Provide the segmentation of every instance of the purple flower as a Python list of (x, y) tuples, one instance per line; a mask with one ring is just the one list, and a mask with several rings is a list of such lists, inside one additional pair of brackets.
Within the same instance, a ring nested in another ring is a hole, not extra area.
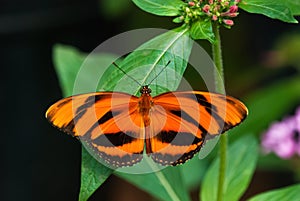
[(294, 116), (291, 116), (284, 119), (280, 122), (276, 122), (272, 124), (267, 132), (263, 134), (262, 141), (262, 146), (264, 150), (266, 153), (273, 152), (278, 156), (281, 158), (287, 159), (290, 158), (296, 154), (300, 157), (300, 107), (299, 107)]

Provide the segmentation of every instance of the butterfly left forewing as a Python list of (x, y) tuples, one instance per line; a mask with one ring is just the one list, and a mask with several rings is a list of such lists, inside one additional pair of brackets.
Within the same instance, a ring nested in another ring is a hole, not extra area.
[(153, 119), (157, 119), (165, 113), (166, 119), (165, 124), (160, 132), (153, 132), (153, 135), (150, 141), (152, 149), (151, 152), (151, 156), (155, 161), (164, 165), (174, 165), (182, 163), (189, 159), (200, 150), (205, 140), (222, 133), (227, 130), (239, 124), (247, 115), (247, 108), (241, 102), (234, 98), (224, 95), (205, 92), (192, 91), (190, 92), (170, 92), (162, 94), (153, 98), (154, 104), (151, 120)]
[(142, 154), (144, 146), (142, 123), (142, 119), (138, 112), (137, 113), (138, 98), (124, 93), (100, 92), (92, 93), (73, 96), (61, 100), (51, 106), (48, 110), (46, 114), (47, 119), (55, 126), (67, 133), (79, 138), (89, 151), (99, 160), (111, 166), (127, 166), (132, 165), (138, 162), (142, 159)]

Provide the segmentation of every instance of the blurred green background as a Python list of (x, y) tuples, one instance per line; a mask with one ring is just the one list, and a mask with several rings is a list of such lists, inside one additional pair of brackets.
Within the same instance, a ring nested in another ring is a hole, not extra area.
[[(54, 70), (52, 58), (52, 49), (55, 44), (60, 43), (73, 46), (84, 52), (90, 52), (102, 42), (119, 33), (133, 29), (154, 27), (170, 29), (175, 28), (178, 24), (173, 24), (171, 18), (154, 16), (140, 10), (129, 0), (90, 0), (86, 1), (74, 0), (64, 0), (16, 1), (1, 1), (0, 14), (1, 88), (3, 92), (1, 98), (1, 119), (2, 125), (1, 156), (1, 200), (12, 201), (16, 200), (31, 201), (40, 200), (73, 201), (77, 199), (79, 190), (81, 149), (80, 143), (55, 129), (44, 119), (44, 114), (49, 105), (62, 97), (56, 74)], [(231, 30), (221, 29), (224, 58), (225, 78), (227, 93), (233, 96), (238, 97), (250, 105), (249, 123), (238, 128), (241, 132), (253, 132), (258, 136), (266, 129), (269, 122), (282, 119), (286, 115), (293, 113), (300, 101), (299, 79), (300, 59), (300, 28), (298, 24), (288, 24), (259, 15), (253, 15), (240, 10), (240, 15), (235, 21), (235, 25)], [(258, 170), (255, 175), (250, 187), (245, 196), (269, 189), (288, 185), (297, 182), (295, 169), (299, 168), (299, 158), (287, 161), (281, 160), (272, 155), (265, 158), (261, 157)], [(90, 200), (152, 200), (148, 195), (135, 187), (117, 178), (112, 175)], [(200, 41), (204, 48), (210, 53), (210, 44), (205, 41)]]

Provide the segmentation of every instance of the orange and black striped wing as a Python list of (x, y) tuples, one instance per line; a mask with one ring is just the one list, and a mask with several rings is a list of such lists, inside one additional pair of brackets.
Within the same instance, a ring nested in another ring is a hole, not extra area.
[(61, 100), (52, 105), (46, 112), (46, 117), (54, 126), (67, 133), (73, 136), (78, 137), (92, 155), (102, 162), (115, 167), (133, 165), (141, 160), (144, 147), (144, 130), (142, 118), (137, 109), (138, 107), (138, 98), (125, 93), (100, 92), (91, 93), (73, 96)]
[[(175, 165), (183, 163), (193, 157), (201, 148), (205, 140), (213, 137), (224, 132), (242, 122), (247, 115), (248, 112), (246, 106), (238, 100), (232, 97), (207, 92), (191, 91), (189, 92), (170, 92), (159, 95), (153, 98), (154, 105), (151, 109), (151, 122), (157, 122), (157, 119), (164, 119), (161, 131), (157, 132), (157, 129), (152, 129), (149, 147), (152, 149), (148, 151), (153, 160), (163, 165)], [(150, 126), (155, 127), (155, 123)]]

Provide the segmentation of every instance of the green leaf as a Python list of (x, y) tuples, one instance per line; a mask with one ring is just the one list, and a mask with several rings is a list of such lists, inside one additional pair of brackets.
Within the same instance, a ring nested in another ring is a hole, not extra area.
[(91, 156), (83, 147), (82, 150), (82, 154), (81, 175), (81, 184), (79, 197), (79, 201), (86, 201), (105, 180), (112, 174), (113, 170), (106, 167), (102, 165), (92, 157)]
[(192, 26), (190, 30), (191, 37), (195, 40), (200, 39), (206, 39), (210, 41), (210, 43), (214, 43), (215, 39), (214, 33), (213, 33), (211, 21), (196, 21), (196, 22), (192, 24)]
[(269, 200), (276, 201), (295, 201), (299, 200), (300, 196), (300, 184), (296, 184), (298, 185), (294, 185), (279, 189), (270, 191), (257, 195), (247, 201), (265, 201)]
[[(189, 36), (186, 28), (181, 27), (174, 30), (169, 31), (150, 40), (142, 45), (125, 58), (121, 64), (119, 64), (124, 71), (130, 76), (131, 76), (142, 85), (148, 85), (151, 80), (153, 80), (151, 86), (153, 96), (171, 90), (176, 90), (187, 65), (192, 46), (192, 41)], [(100, 79), (99, 85), (106, 90), (115, 90), (137, 95), (141, 87), (131, 79), (130, 79), (113, 66), (110, 66), (102, 77), (106, 79)], [(157, 78), (153, 79), (165, 66), (170, 60), (170, 63), (167, 68), (163, 70), (161, 74)], [(121, 80), (117, 84), (113, 82), (115, 80)]]
[(55, 67), (62, 91), (64, 95), (64, 96), (68, 96), (72, 95), (74, 85), (77, 73), (79, 71), (80, 67), (83, 62), (85, 58), (85, 56), (81, 54), (78, 50), (69, 46), (59, 45), (55, 45), (53, 49), (53, 55), (54, 67)]
[[(188, 61), (192, 46), (192, 40), (189, 38), (187, 29), (179, 28), (173, 31), (170, 31), (151, 40), (141, 46), (125, 58), (123, 62), (118, 64), (130, 75), (130, 71), (133, 71), (132, 77), (142, 83), (146, 83), (153, 79), (165, 64), (169, 61), (171, 62), (166, 70), (162, 71), (159, 77), (155, 78), (152, 83), (151, 86), (153, 94), (157, 94), (167, 90), (175, 90), (180, 82)], [(128, 181), (133, 183), (145, 190), (154, 196), (164, 200), (189, 200), (188, 192), (182, 181), (180, 169), (177, 167), (175, 168), (169, 168), (160, 172), (144, 175), (131, 175), (126, 177)], [(140, 86), (136, 84), (126, 75), (122, 74), (117, 68), (110, 66), (101, 78), (99, 85), (102, 89), (109, 90), (121, 88), (120, 90), (126, 92), (136, 94)], [(88, 181), (92, 182), (99, 178), (99, 173), (110, 173), (107, 169), (99, 170), (99, 165), (93, 158), (83, 159), (83, 167), (82, 178), (85, 182), (81, 191), (81, 197), (83, 200), (96, 190), (97, 186), (101, 184), (102, 181), (98, 182), (94, 182), (91, 188), (88, 187)], [(124, 85), (119, 81), (124, 80), (128, 83)], [(145, 185), (145, 181), (149, 181), (152, 185)], [(152, 187), (153, 186), (161, 187), (157, 189)], [(139, 68), (146, 65), (144, 69)], [(171, 75), (169, 71), (173, 72)], [(87, 88), (82, 91), (88, 90)], [(140, 181), (137, 177), (141, 178)], [(76, 56), (76, 51), (74, 55)]]
[[(257, 143), (252, 136), (246, 136), (233, 143), (230, 147), (228, 151), (228, 159), (226, 167), (225, 184), (224, 190), (225, 190), (224, 194), (223, 201), (237, 201), (242, 196), (249, 184), (255, 169), (257, 159), (258, 155), (258, 148)], [(209, 168), (206, 174), (202, 185), (201, 198), (202, 201), (216, 201), (217, 192), (219, 169), (219, 156), (212, 164)]]
[(184, 164), (179, 166), (180, 170), (181, 169), (183, 181), (186, 187), (191, 191), (196, 190), (196, 188), (198, 188), (208, 168), (209, 162), (210, 161), (205, 158), (200, 160), (198, 156), (199, 155), (197, 155)]
[(152, 173), (146, 174), (138, 174), (134, 175), (130, 174), (118, 173), (117, 175), (126, 180), (134, 184), (145, 191), (149, 193), (156, 198), (163, 201), (186, 201), (190, 200), (187, 190), (182, 179), (181, 173), (178, 167), (169, 167), (160, 171)]
[[(54, 64), (64, 96), (69, 96), (73, 94), (73, 89), (76, 78), (79, 71), (87, 55), (70, 46), (56, 45), (54, 47), (53, 54)], [(83, 147), (82, 152), (82, 159), (81, 182), (81, 186), (79, 200), (83, 201), (87, 200), (90, 195), (109, 177), (112, 172), (112, 170), (104, 166), (99, 163), (91, 156), (87, 152)], [(88, 92), (94, 91), (94, 83), (89, 81), (93, 75), (95, 70), (99, 68), (99, 63), (103, 64), (111, 60), (115, 56), (104, 54), (99, 54), (97, 55), (92, 55), (89, 61), (89, 72), (85, 72), (80, 83), (84, 85), (85, 88), (81, 90)]]
[[(178, 28), (177, 29), (170, 31), (158, 36), (142, 45), (129, 55), (119, 64), (124, 71), (142, 84), (148, 84), (153, 79), (151, 86), (153, 96), (154, 95), (171, 90), (176, 90), (187, 65), (192, 46), (192, 41), (189, 37), (187, 28)], [(181, 177), (181, 172), (179, 167), (170, 167), (158, 172), (156, 172), (145, 174), (134, 175), (122, 173), (116, 173), (121, 177), (134, 184), (138, 187), (146, 191), (158, 199), (167, 201), (172, 200), (189, 200), (189, 195)], [(113, 80), (121, 80), (117, 85), (100, 80), (101, 85), (106, 89), (109, 88), (133, 94), (137, 94), (139, 90), (140, 86), (132, 81), (128, 76), (121, 73), (115, 67), (111, 67), (105, 73), (103, 77), (107, 77)], [(169, 60), (171, 61), (167, 68), (161, 71)], [(129, 167), (132, 172), (139, 164)], [(160, 72), (161, 72), (158, 77), (154, 77)], [(124, 168), (120, 170), (125, 172)]]
[[(129, 55), (119, 64), (123, 70), (127, 72), (128, 75), (125, 75), (116, 68), (112, 66), (105, 71), (100, 81), (99, 86), (105, 90), (118, 90), (134, 94), (139, 90), (140, 86), (127, 76), (130, 75), (139, 82), (143, 84), (148, 83), (154, 78), (151, 87), (153, 95), (170, 90), (175, 90), (180, 83), (180, 79), (184, 72), (188, 61), (192, 46), (192, 41), (189, 37), (187, 29), (179, 28), (172, 31), (167, 32), (153, 39), (142, 45), (136, 50)], [(163, 200), (189, 200), (189, 195), (182, 181), (180, 169), (177, 167), (172, 167), (159, 172), (155, 172), (150, 174), (138, 175), (139, 179), (132, 175), (124, 178), (150, 193), (153, 196)], [(84, 177), (80, 197), (84, 200), (106, 179), (105, 177), (98, 182), (94, 182), (98, 178), (105, 173), (110, 174), (110, 171), (96, 162), (91, 156), (87, 155), (87, 158), (83, 157), (83, 165), (82, 180)], [(162, 69), (169, 60), (171, 62), (168, 67), (162, 71), (160, 75), (156, 78), (155, 77)], [(74, 51), (73, 58), (83, 56)], [(93, 187), (88, 187), (89, 182), (93, 182)], [(145, 181), (149, 181), (152, 185), (145, 185)], [(152, 186), (161, 186), (157, 190)], [(91, 91), (94, 91), (93, 87), (91, 85)], [(84, 88), (82, 91), (88, 90), (88, 88)], [(73, 66), (78, 70), (77, 66)], [(80, 61), (75, 64), (80, 64)], [(104, 168), (101, 170), (98, 168)]]
[(292, 13), (291, 11), (284, 1), (264, 0), (243, 0), (239, 3), (239, 7), (248, 12), (253, 13), (262, 14), (274, 19), (278, 19), (285, 22), (292, 23), (297, 23), (298, 21), (294, 18)]
[(300, 15), (300, 0), (284, 0), (283, 2), (286, 6), (287, 7), (289, 8), (294, 16), (296, 15)]
[(183, 1), (177, 0), (136, 0), (132, 0), (138, 7), (145, 11), (156, 15), (165, 16), (175, 16), (179, 14), (180, 13), (179, 10), (181, 6), (186, 5)]

